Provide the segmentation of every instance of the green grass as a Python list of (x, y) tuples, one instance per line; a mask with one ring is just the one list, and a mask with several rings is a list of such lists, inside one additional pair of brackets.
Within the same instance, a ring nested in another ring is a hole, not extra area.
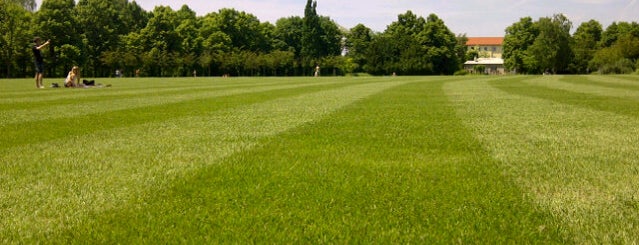
[(87, 89), (34, 89), (31, 79), (0, 81), (0, 243), (18, 244), (43, 243), (121, 243), (126, 244), (191, 243), (413, 243), (427, 244), (474, 243), (484, 244), (523, 243), (562, 244), (639, 243), (639, 155), (639, 82), (637, 77), (562, 76), (516, 77), (357, 77), (335, 78), (243, 78), (97, 79), (114, 87)]

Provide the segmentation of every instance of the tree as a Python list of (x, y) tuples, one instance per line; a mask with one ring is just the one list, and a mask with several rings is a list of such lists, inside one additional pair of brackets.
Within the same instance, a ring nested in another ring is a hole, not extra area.
[(398, 20), (390, 24), (382, 35), (371, 42), (368, 53), (366, 71), (375, 74), (389, 74), (393, 73), (410, 75), (452, 74), (459, 69), (459, 60), (457, 54), (459, 46), (456, 36), (449, 30), (441, 19), (434, 14), (430, 14), (427, 19), (415, 15), (410, 10), (405, 13), (398, 15)]
[(430, 59), (430, 63), (433, 64), (433, 71), (437, 74), (452, 74), (459, 69), (459, 60), (457, 54), (458, 45), (456, 37), (439, 17), (434, 14), (430, 14), (427, 19), (426, 23), (422, 32), (417, 35), (417, 40), (428, 50), (427, 54)]
[(342, 31), (334, 21), (328, 17), (324, 16), (320, 16), (320, 27), (321, 25), (323, 35), (321, 36), (322, 40), (321, 47), (321, 53), (320, 53), (322, 57), (331, 56), (336, 56), (340, 55), (343, 48), (342, 39), (344, 35)]
[(100, 58), (104, 52), (111, 51), (116, 51), (121, 46), (120, 41), (120, 36), (130, 33), (129, 24), (124, 22), (122, 13), (127, 11), (127, 0), (80, 0), (73, 16), (77, 16), (77, 20), (80, 27), (80, 32), (85, 40), (84, 55), (89, 63), (87, 69), (84, 69), (86, 73), (96, 76), (104, 76), (110, 74), (112, 70), (118, 67), (103, 66), (100, 62)]
[(179, 74), (183, 76), (192, 74), (192, 70), (196, 70), (197, 58), (203, 53), (203, 45), (202, 47), (203, 38), (199, 35), (198, 31), (200, 27), (200, 22), (197, 18), (195, 12), (186, 5), (183, 5), (181, 9), (176, 12), (179, 23), (176, 29), (177, 34), (181, 42), (179, 53), (181, 54), (182, 62), (179, 62), (181, 65)]
[(43, 37), (45, 40), (50, 39), (52, 44), (48, 46), (49, 50), (42, 53), (47, 55), (50, 60), (48, 67), (50, 76), (58, 76), (63, 74), (72, 67), (63, 67), (58, 61), (59, 53), (55, 53), (57, 49), (66, 44), (79, 47), (81, 43), (78, 33), (77, 24), (73, 10), (74, 10), (75, 4), (73, 0), (44, 0), (40, 9), (36, 14), (35, 27), (37, 31), (35, 35)]
[(145, 55), (146, 57), (144, 65), (149, 75), (160, 76), (167, 76), (174, 75), (177, 70), (174, 65), (176, 56), (181, 50), (182, 41), (176, 30), (179, 24), (178, 14), (169, 7), (163, 6), (155, 8), (147, 26), (141, 32), (142, 45), (145, 50), (149, 50)]
[(406, 75), (433, 74), (433, 65), (430, 58), (426, 44), (428, 37), (424, 36), (419, 39), (418, 35), (428, 35), (423, 32), (426, 26), (426, 20), (422, 17), (415, 15), (410, 10), (405, 13), (398, 15), (398, 19), (389, 25), (382, 35), (383, 37), (374, 39), (369, 50), (367, 58), (367, 71), (374, 74), (387, 74), (396, 73)]
[(466, 61), (471, 60), (475, 57), (468, 58), (468, 49), (466, 45), (468, 41), (466, 34), (459, 34), (461, 35), (457, 35), (456, 39), (457, 43), (456, 44), (455, 51), (457, 58), (459, 61), (459, 67), (460, 71), (463, 67), (463, 63)]
[(505, 67), (509, 70), (521, 73), (528, 73), (530, 72), (524, 61), (528, 55), (526, 51), (532, 45), (539, 34), (539, 30), (530, 17), (524, 17), (519, 21), (508, 27), (506, 29), (503, 46), (504, 51), (502, 55)]
[(639, 38), (631, 35), (624, 35), (617, 40), (612, 46), (603, 48), (603, 49), (597, 51), (590, 63), (590, 66), (597, 68), (600, 73), (607, 74), (611, 73), (618, 74), (630, 73), (637, 69), (636, 65), (639, 58)]
[(548, 71), (555, 73), (565, 73), (569, 71), (569, 67), (574, 57), (571, 45), (572, 39), (570, 32), (572, 24), (563, 14), (557, 14), (552, 17), (544, 17), (535, 22), (529, 17), (521, 18), (520, 21), (510, 26), (506, 30), (506, 34), (504, 42), (504, 52), (503, 56), (506, 68), (513, 71), (523, 73), (536, 73)]
[(274, 48), (278, 50), (286, 51), (290, 51), (294, 53), (296, 58), (300, 57), (302, 46), (302, 36), (303, 30), (299, 27), (303, 25), (303, 19), (300, 17), (294, 17), (283, 18), (277, 19), (274, 32), (274, 38), (276, 39), (274, 42)]
[(0, 1), (0, 46), (3, 47), (0, 51), (0, 60), (2, 60), (3, 65), (0, 69), (0, 74), (5, 73), (7, 78), (12, 76), (12, 71), (18, 69), (19, 66), (16, 58), (20, 56), (23, 49), (28, 46), (26, 36), (32, 36), (29, 32), (29, 23), (31, 22), (32, 14), (25, 9), (22, 4), (11, 1)]
[(341, 51), (341, 39), (342, 35), (338, 27), (330, 18), (319, 16), (316, 11), (317, 5), (317, 1), (308, 0), (305, 10), (305, 15), (302, 22), (301, 49), (300, 54), (303, 65), (304, 68), (314, 67), (323, 58), (329, 56), (339, 55)]
[(217, 23), (220, 30), (230, 37), (233, 46), (238, 48), (241, 50), (246, 50), (258, 52), (267, 52), (271, 50), (270, 41), (269, 42), (270, 37), (266, 35), (262, 30), (262, 26), (258, 18), (251, 14), (244, 12), (240, 12), (233, 9), (221, 9), (217, 15), (214, 15), (218, 18)]
[(581, 24), (573, 35), (573, 41), (572, 48), (575, 53), (575, 58), (572, 65), (571, 70), (576, 73), (588, 73), (590, 70), (589, 64), (598, 48), (598, 46), (602, 36), (602, 27), (600, 23), (595, 20), (591, 20)]
[(305, 8), (302, 28), (301, 45), (302, 43), (301, 55), (303, 59), (310, 60), (318, 60), (322, 56), (321, 51), (322, 42), (322, 37), (323, 33), (320, 22), (320, 19), (316, 12), (317, 2), (312, 0), (308, 0)]
[(346, 44), (347, 54), (346, 56), (350, 58), (350, 61), (357, 65), (353, 68), (351, 72), (356, 71), (360, 68), (366, 66), (366, 54), (369, 47), (372, 41), (374, 35), (373, 31), (369, 28), (362, 24), (358, 24), (350, 30), (346, 37)]
[(125, 8), (121, 12), (119, 17), (122, 22), (122, 29), (124, 33), (119, 34), (126, 34), (139, 31), (145, 27), (151, 15), (143, 9), (135, 1), (129, 2), (126, 0), (118, 0), (125, 2)]
[(558, 14), (550, 18), (548, 17), (542, 18), (536, 23), (539, 33), (535, 40), (528, 50), (529, 63), (528, 67), (533, 71), (550, 71), (554, 73), (564, 73), (568, 72), (568, 66), (571, 62), (573, 58), (573, 53), (570, 45), (571, 41), (570, 31), (572, 24), (563, 14)]

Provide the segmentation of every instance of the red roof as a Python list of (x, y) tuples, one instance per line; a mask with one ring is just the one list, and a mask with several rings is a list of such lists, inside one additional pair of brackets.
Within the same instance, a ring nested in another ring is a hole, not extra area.
[(501, 46), (503, 43), (504, 37), (468, 37), (468, 42), (467, 40), (466, 46)]

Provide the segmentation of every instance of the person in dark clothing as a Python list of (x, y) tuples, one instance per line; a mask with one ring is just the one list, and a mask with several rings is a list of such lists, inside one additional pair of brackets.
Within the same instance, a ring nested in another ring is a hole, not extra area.
[(39, 37), (35, 37), (37, 38), (34, 38), (34, 44), (32, 48), (35, 60), (34, 62), (35, 64), (35, 70), (36, 72), (35, 77), (36, 87), (39, 88), (44, 88), (43, 82), (44, 64), (43, 58), (40, 50), (50, 44), (50, 40), (48, 40), (44, 43), (41, 43), (41, 39)]

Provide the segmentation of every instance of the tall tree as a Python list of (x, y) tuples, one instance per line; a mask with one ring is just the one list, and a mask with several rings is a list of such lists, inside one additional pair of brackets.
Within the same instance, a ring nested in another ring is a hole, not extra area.
[(3, 47), (0, 51), (0, 58), (3, 62), (2, 66), (0, 69), (0, 74), (5, 74), (7, 78), (13, 76), (12, 72), (18, 68), (19, 64), (16, 58), (23, 54), (24, 47), (28, 47), (27, 43), (29, 39), (23, 37), (32, 35), (29, 30), (29, 23), (31, 22), (32, 14), (25, 9), (21, 4), (11, 1), (0, 1), (0, 46)]
[(280, 50), (285, 51), (289, 51), (294, 52), (296, 58), (300, 57), (302, 46), (302, 40), (303, 30), (299, 27), (303, 25), (303, 20), (301, 17), (293, 16), (294, 17), (282, 18), (277, 20), (274, 32), (274, 38), (276, 39), (274, 48)]
[(73, 15), (77, 17), (78, 23), (86, 45), (84, 51), (89, 63), (88, 66), (95, 68), (90, 70), (86, 69), (84, 70), (91, 75), (99, 76), (103, 76), (111, 74), (112, 70), (119, 67), (104, 67), (100, 61), (102, 54), (108, 51), (116, 51), (120, 45), (120, 35), (124, 35), (128, 34), (130, 30), (122, 19), (123, 15), (121, 13), (126, 12), (127, 4), (127, 0), (80, 0)]
[(31, 12), (36, 10), (37, 4), (35, 0), (1, 0), (5, 3), (3, 4), (11, 3), (20, 5), (23, 9)]
[(146, 27), (141, 30), (141, 38), (146, 52), (144, 60), (145, 68), (150, 75), (159, 76), (165, 76), (176, 75), (176, 56), (181, 50), (182, 41), (176, 30), (179, 24), (178, 14), (168, 6), (158, 6), (153, 10), (152, 15)]
[[(374, 40), (371, 49), (367, 58), (369, 63), (374, 62), (384, 62), (381, 64), (377, 64), (367, 67), (372, 68), (376, 66), (377, 70), (368, 70), (376, 74), (385, 74), (396, 73), (404, 75), (433, 74), (433, 66), (431, 58), (428, 53), (427, 41), (428, 37), (417, 38), (419, 35), (428, 35), (423, 32), (426, 27), (426, 21), (423, 17), (415, 15), (410, 10), (403, 14), (399, 14), (397, 20), (389, 25), (382, 35), (386, 37)], [(388, 53), (382, 54), (377, 52), (383, 51)]]
[(354, 27), (350, 29), (350, 31), (347, 35), (346, 44), (347, 42), (347, 57), (353, 58), (353, 62), (358, 65), (354, 70), (359, 72), (359, 68), (365, 67), (366, 61), (366, 54), (374, 35), (373, 31), (369, 28), (362, 24), (359, 24)]
[(436, 14), (430, 14), (427, 18), (423, 30), (417, 36), (417, 40), (428, 50), (427, 54), (430, 59), (430, 63), (433, 64), (433, 69), (436, 74), (452, 74), (459, 69), (459, 60), (457, 54), (457, 41), (456, 37)]
[(587, 73), (590, 71), (588, 64), (593, 57), (598, 48), (599, 43), (601, 40), (603, 29), (602, 31), (602, 26), (598, 21), (594, 20), (590, 20), (590, 21), (582, 23), (577, 29), (573, 36), (574, 41), (572, 47), (575, 53), (575, 58), (572, 65), (571, 70), (576, 73)]
[(509, 70), (521, 73), (529, 73), (529, 68), (525, 65), (524, 60), (527, 56), (526, 50), (533, 44), (539, 32), (531, 17), (524, 17), (512, 25), (506, 28), (503, 46), (504, 51), (502, 55), (505, 67)]
[(241, 50), (248, 50), (256, 52), (267, 52), (271, 49), (269, 37), (262, 29), (263, 27), (257, 17), (251, 14), (245, 12), (241, 12), (234, 9), (221, 9), (217, 15), (219, 28), (223, 32), (227, 34), (231, 38), (233, 46), (238, 48)]
[(201, 54), (203, 49), (202, 44), (203, 39), (199, 35), (198, 31), (200, 27), (200, 22), (196, 16), (196, 13), (186, 5), (183, 5), (181, 9), (177, 11), (177, 15), (179, 23), (176, 29), (177, 34), (182, 41), (181, 45), (181, 62), (179, 62), (181, 68), (179, 72), (181, 76), (192, 74), (192, 71), (197, 69), (196, 65), (198, 62), (198, 58)]
[(307, 68), (315, 66), (324, 57), (339, 55), (341, 51), (341, 41), (342, 33), (335, 23), (328, 17), (319, 16), (316, 10), (317, 6), (317, 2), (312, 0), (308, 0), (305, 9), (305, 15), (303, 19), (301, 43), (302, 45), (300, 53), (303, 65), (303, 66)]
[(312, 0), (308, 0), (305, 8), (303, 21), (302, 32), (302, 37), (301, 41), (302, 43), (301, 56), (305, 59), (312, 62), (313, 60), (317, 61), (322, 55), (321, 49), (323, 45), (321, 41), (323, 34), (323, 32), (320, 21), (320, 17), (318, 15), (316, 10), (317, 6), (317, 2)]
[(48, 66), (50, 76), (56, 76), (64, 74), (70, 64), (61, 64), (57, 59), (60, 54), (55, 52), (64, 45), (69, 45), (80, 46), (80, 41), (75, 16), (73, 11), (75, 6), (74, 0), (44, 0), (39, 10), (36, 15), (35, 23), (36, 35), (40, 36), (45, 39), (50, 39), (52, 44), (48, 46), (48, 52), (42, 52), (48, 56), (50, 62)]
[(121, 13), (119, 18), (122, 22), (122, 27), (123, 33), (119, 33), (125, 35), (132, 32), (136, 32), (140, 30), (145, 27), (150, 17), (150, 14), (139, 6), (136, 1), (129, 2), (126, 0), (119, 0), (125, 2), (125, 7)]
[(533, 71), (549, 71), (553, 73), (564, 73), (568, 72), (568, 67), (574, 56), (570, 45), (571, 41), (570, 31), (572, 24), (563, 14), (556, 14), (552, 18), (546, 17), (542, 18), (536, 23), (539, 33), (535, 40), (528, 50), (528, 56), (529, 67), (534, 67)]

